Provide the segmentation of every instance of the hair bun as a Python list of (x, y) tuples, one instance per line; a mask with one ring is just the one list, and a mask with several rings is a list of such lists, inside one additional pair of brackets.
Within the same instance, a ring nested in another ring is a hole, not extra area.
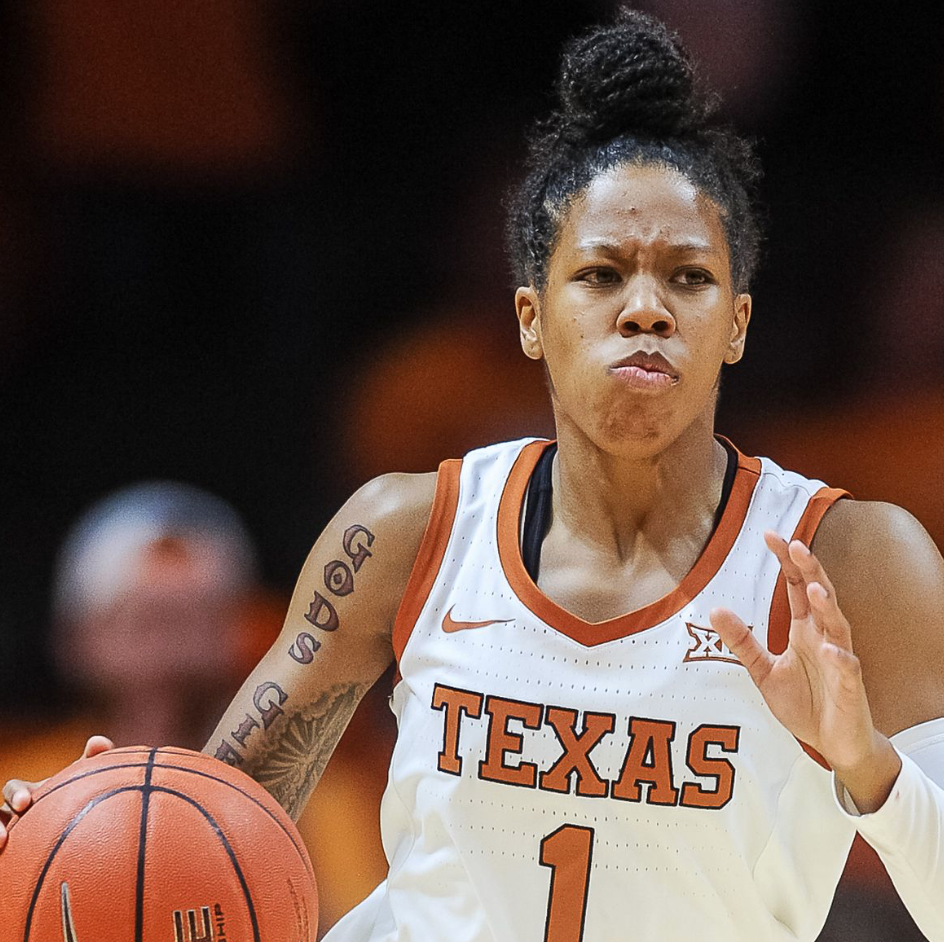
[(565, 48), (557, 88), (562, 108), (556, 115), (560, 137), (571, 144), (592, 143), (630, 134), (660, 138), (689, 136), (703, 126), (713, 109), (711, 102), (700, 95), (696, 87), (694, 69), (676, 36), (657, 20), (638, 11), (623, 9), (614, 24), (596, 28), (570, 41)]

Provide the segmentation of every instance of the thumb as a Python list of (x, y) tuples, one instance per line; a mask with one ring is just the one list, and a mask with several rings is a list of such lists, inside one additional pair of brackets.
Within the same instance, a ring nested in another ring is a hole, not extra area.
[(93, 757), (97, 755), (115, 748), (113, 741), (102, 735), (93, 735), (87, 742), (81, 758), (85, 759)]

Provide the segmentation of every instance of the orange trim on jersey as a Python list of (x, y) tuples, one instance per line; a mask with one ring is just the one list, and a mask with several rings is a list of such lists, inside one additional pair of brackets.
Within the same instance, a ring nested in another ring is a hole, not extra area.
[(450, 536), (458, 505), (461, 459), (450, 459), (440, 463), (430, 516), (420, 546), (395, 618), (392, 636), (392, 645), (398, 666), (416, 622), (426, 602), (442, 563)]
[(678, 612), (701, 592), (717, 572), (731, 549), (744, 522), (761, 469), (760, 460), (737, 452), (738, 465), (731, 493), (719, 524), (692, 570), (673, 591), (652, 603), (627, 614), (597, 623), (588, 622), (562, 608), (543, 593), (533, 581), (525, 568), (520, 551), (520, 524), (525, 492), (533, 470), (543, 450), (552, 443), (545, 441), (536, 441), (525, 446), (512, 467), (501, 498), (498, 515), (498, 549), (505, 576), (520, 600), (542, 621), (588, 648), (654, 627)]
[[(787, 649), (789, 638), (791, 615), (785, 579), (782, 570), (778, 575), (773, 594), (768, 621), (767, 647), (773, 654), (780, 654)], [(809, 547), (824, 516), (837, 500), (851, 496), (847, 490), (825, 487), (819, 489), (809, 501), (790, 539), (799, 540)], [(818, 752), (798, 739), (805, 752), (825, 768), (829, 769), (829, 765)]]

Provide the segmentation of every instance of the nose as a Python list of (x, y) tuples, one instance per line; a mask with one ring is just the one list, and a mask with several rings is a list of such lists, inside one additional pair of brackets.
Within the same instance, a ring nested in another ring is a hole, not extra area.
[(617, 319), (617, 330), (626, 337), (639, 333), (654, 333), (662, 337), (669, 337), (675, 332), (676, 322), (674, 317), (664, 304), (656, 279), (644, 274), (638, 274), (627, 281), (623, 299), (623, 305)]

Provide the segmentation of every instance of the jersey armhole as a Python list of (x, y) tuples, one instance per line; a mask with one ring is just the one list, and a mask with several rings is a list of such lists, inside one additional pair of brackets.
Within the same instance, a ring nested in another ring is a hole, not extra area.
[[(767, 647), (773, 654), (780, 654), (786, 650), (789, 639), (791, 616), (784, 575), (781, 570), (778, 575), (773, 594), (768, 621)], [(817, 530), (827, 511), (840, 499), (852, 497), (848, 491), (836, 488), (822, 487), (810, 499), (790, 539), (799, 540), (809, 547)], [(805, 752), (825, 769), (830, 770), (830, 766), (817, 751), (802, 741), (797, 740)]]
[(462, 459), (449, 459), (441, 463), (438, 470), (434, 497), (428, 522), (402, 598), (395, 617), (392, 635), (392, 644), (397, 666), (397, 680), (399, 680), (399, 664), (415, 624), (431, 591), (444, 557), (455, 518), (458, 502)]

